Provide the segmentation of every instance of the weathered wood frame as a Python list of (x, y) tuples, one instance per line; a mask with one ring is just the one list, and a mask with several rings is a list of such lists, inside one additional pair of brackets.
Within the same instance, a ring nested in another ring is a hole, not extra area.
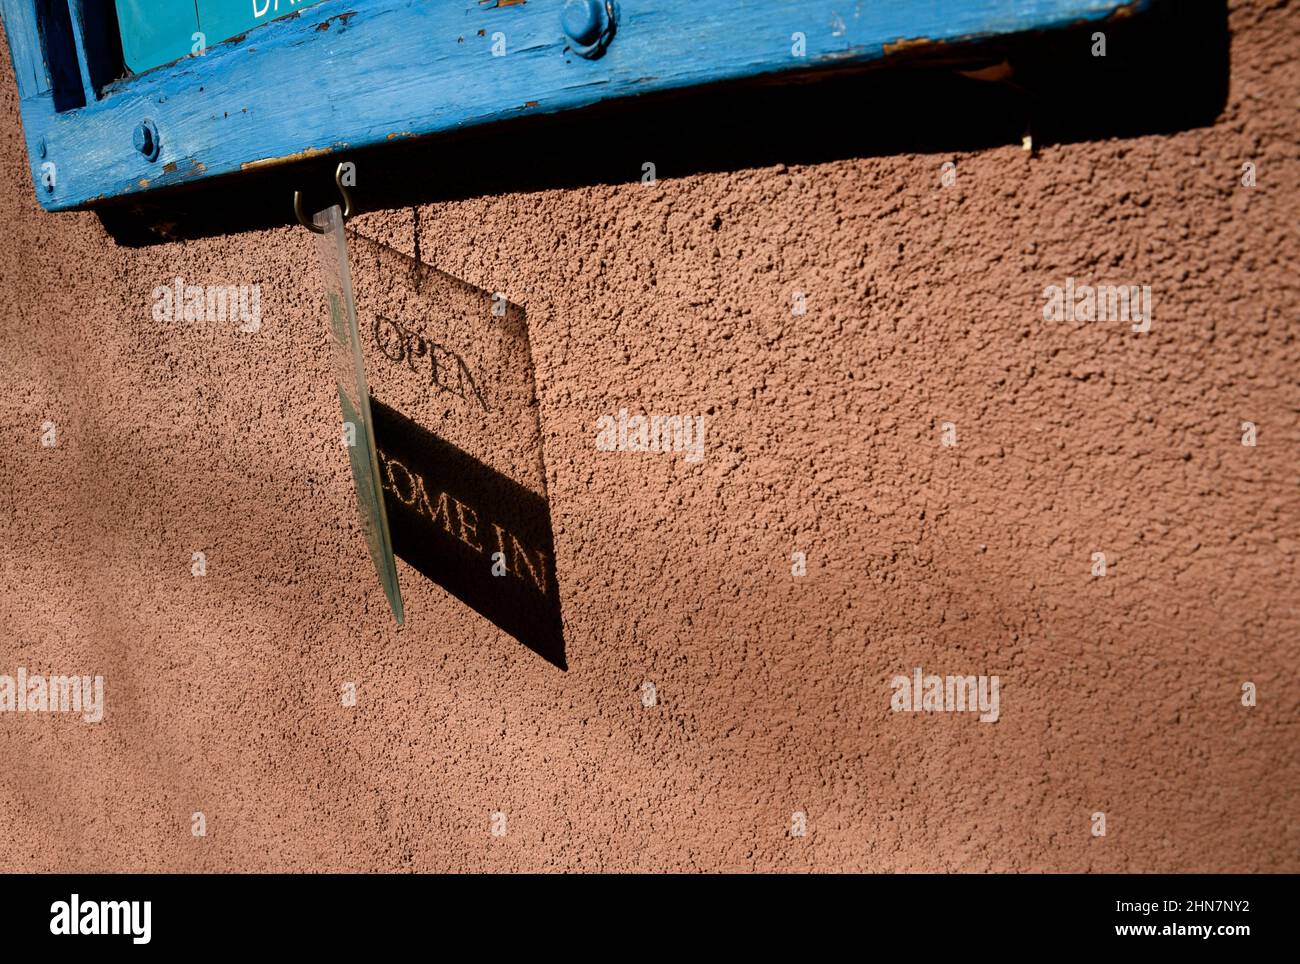
[[(1148, 7), (1146, 0), (617, 0), (617, 35), (602, 56), (592, 59), (576, 55), (561, 27), (562, 0), (328, 0), (169, 65), (101, 85), (93, 50), (102, 44), (84, 15), (89, 0), (69, 0), (86, 105), (57, 111), (33, 0), (0, 0), (16, 73), (34, 186), (42, 207), (55, 211), (269, 165), (521, 117), (569, 110), (618, 98), (756, 76), (868, 62), (921, 46), (948, 45), (1129, 15)], [(157, 157), (141, 149), (138, 131), (147, 122), (153, 126)], [(870, 104), (863, 104), (860, 117), (845, 117), (845, 123), (870, 123)]]

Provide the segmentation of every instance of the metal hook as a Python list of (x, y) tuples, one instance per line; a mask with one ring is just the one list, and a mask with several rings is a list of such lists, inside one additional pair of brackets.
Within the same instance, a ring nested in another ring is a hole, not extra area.
[[(345, 220), (351, 216), (352, 203), (350, 194), (342, 181), (345, 164), (341, 162), (336, 170), (335, 181), (344, 201), (342, 216)], [(308, 220), (302, 207), (301, 191), (294, 191), (294, 208), (297, 219), (302, 225), (315, 233), (321, 234), (325, 233), (325, 229), (317, 226), (312, 221)]]

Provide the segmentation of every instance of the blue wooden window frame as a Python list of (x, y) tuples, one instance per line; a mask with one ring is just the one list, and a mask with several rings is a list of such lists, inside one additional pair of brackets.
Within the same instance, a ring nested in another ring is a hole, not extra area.
[(59, 210), (307, 158), (649, 93), (764, 75), (865, 63), (912, 50), (1105, 20), (1141, 12), (1152, 0), (619, 0), (609, 0), (617, 28), (602, 50), (581, 49), (561, 26), (565, 0), (325, 0), (174, 62), (136, 75), (124, 75), (113, 0), (0, 0), (17, 81), (35, 191), (43, 208)]

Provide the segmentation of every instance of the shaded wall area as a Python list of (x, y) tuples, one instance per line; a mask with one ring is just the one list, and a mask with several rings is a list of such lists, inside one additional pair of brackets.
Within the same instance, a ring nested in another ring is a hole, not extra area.
[[(1231, 84), (1212, 125), (1042, 144), (1031, 154), (1015, 139), (960, 152), (897, 152), (675, 173), (641, 184), (643, 155), (628, 153), (625, 182), (514, 190), (361, 214), (356, 231), (527, 310), (567, 671), (541, 657), (405, 563), (399, 563), (408, 623), (397, 629), (369, 565), (356, 516), (309, 236), (299, 227), (276, 227), (140, 247), (121, 246), (94, 214), (43, 215), (32, 196), (10, 68), (0, 80), (0, 169), (11, 190), (0, 224), (0, 673), (103, 674), (106, 706), (101, 724), (45, 713), (0, 713), (0, 870), (388, 870), (721, 869), (1297, 871), (1297, 442), (1300, 438), (1295, 92), (1300, 82), (1300, 20), (1289, 2), (1229, 3)], [(999, 676), (999, 719), (891, 710), (891, 679), (914, 671)], [(1151, 286), (1150, 331), (1115, 322), (1045, 322), (1044, 289), (1068, 281)], [(599, 450), (596, 420), (619, 413), (705, 416), (705, 457)], [(154, 289), (185, 283), (260, 286), (260, 325), (154, 320)], [(843, 123), (863, 123), (869, 105), (842, 103)], [(776, 116), (797, 144), (800, 117)]]

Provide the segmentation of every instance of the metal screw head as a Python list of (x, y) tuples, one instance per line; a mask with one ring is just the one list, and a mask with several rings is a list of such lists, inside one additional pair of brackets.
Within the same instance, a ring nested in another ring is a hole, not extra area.
[(605, 22), (604, 4), (600, 0), (567, 0), (562, 13), (562, 26), (566, 35), (579, 46), (587, 46), (596, 41), (603, 29)]
[(133, 143), (136, 150), (148, 160), (152, 161), (158, 158), (160, 150), (160, 143), (157, 130), (152, 121), (147, 119), (136, 127), (133, 134)]

